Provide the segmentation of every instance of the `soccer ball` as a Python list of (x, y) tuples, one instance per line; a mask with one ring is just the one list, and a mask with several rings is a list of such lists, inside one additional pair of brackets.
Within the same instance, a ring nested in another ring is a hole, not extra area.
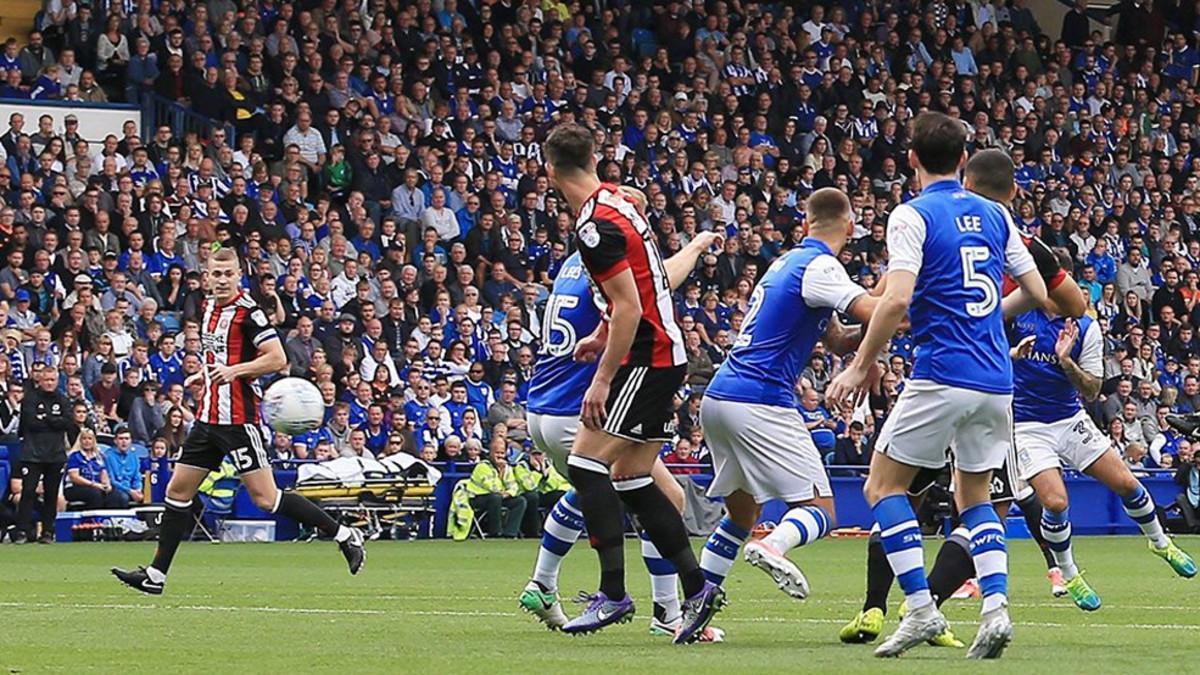
[(318, 388), (307, 380), (296, 377), (288, 377), (280, 380), (269, 387), (262, 399), (262, 409), (265, 420), (272, 429), (290, 435), (303, 433), (314, 430), (323, 423), (325, 411), (324, 400)]

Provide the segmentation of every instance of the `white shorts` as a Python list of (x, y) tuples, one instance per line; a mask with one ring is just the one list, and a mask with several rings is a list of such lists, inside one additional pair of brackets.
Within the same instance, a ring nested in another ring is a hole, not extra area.
[(1035, 422), (1023, 422), (1015, 425), (1015, 439), (1020, 477), (1027, 481), (1037, 474), (1050, 469), (1059, 469), (1063, 465), (1082, 471), (1099, 459), (1111, 446), (1110, 438), (1100, 432), (1086, 412), (1080, 411), (1071, 417), (1051, 423)]
[(995, 394), (938, 384), (927, 380), (913, 380), (908, 382), (882, 427), (876, 443), (876, 451), (906, 465), (935, 469), (946, 465), (945, 448), (952, 448), (956, 467), (970, 474), (1001, 468), (1012, 444), (1011, 394)]
[(528, 413), (527, 418), (529, 432), (535, 446), (543, 451), (562, 475), (567, 475), (567, 459), (570, 454), (580, 423), (579, 416), (557, 416)]
[(752, 496), (760, 504), (776, 498), (789, 502), (805, 501), (817, 497), (831, 497), (832, 491), (822, 458), (796, 409), (719, 400), (704, 396), (700, 411), (700, 419), (713, 460), (715, 476), (708, 490), (709, 497), (723, 497), (740, 490)]

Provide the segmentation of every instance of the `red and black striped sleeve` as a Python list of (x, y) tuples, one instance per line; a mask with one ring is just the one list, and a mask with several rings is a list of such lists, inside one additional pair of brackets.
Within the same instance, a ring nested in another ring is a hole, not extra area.
[(1045, 283), (1048, 290), (1052, 290), (1061, 284), (1067, 277), (1067, 272), (1061, 267), (1057, 255), (1044, 242), (1037, 238), (1023, 237), (1026, 245), (1034, 259), (1039, 273)]
[(591, 219), (578, 228), (579, 248), (582, 260), (590, 275), (599, 285), (629, 267), (626, 235), (620, 226), (606, 219)]

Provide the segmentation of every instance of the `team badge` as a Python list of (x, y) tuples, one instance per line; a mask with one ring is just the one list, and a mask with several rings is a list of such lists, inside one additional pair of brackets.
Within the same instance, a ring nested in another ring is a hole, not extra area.
[(579, 236), (581, 241), (590, 248), (596, 247), (600, 241), (600, 235), (597, 227), (594, 222), (586, 222), (579, 230)]

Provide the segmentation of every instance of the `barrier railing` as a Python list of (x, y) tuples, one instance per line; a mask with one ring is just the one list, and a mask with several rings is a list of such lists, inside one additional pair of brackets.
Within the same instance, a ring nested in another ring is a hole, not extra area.
[(176, 137), (183, 137), (186, 133), (194, 131), (203, 139), (208, 138), (213, 129), (220, 127), (225, 128), (227, 143), (233, 147), (236, 140), (234, 126), (214, 120), (196, 112), (184, 105), (147, 91), (142, 97), (142, 137), (146, 139), (152, 138), (157, 128), (165, 124), (173, 129)]

